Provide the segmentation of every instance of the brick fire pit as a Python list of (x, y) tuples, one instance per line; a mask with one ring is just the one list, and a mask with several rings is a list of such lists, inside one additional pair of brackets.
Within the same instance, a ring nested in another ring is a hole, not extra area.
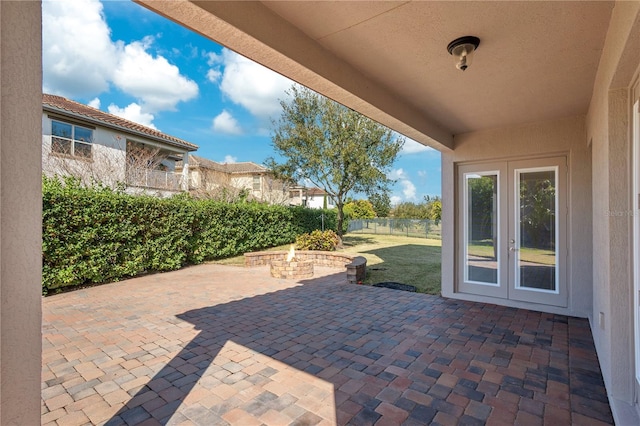
[(348, 283), (355, 284), (364, 281), (366, 274), (366, 259), (361, 256), (356, 256), (339, 252), (317, 251), (296, 251), (294, 260), (296, 264), (295, 268), (300, 271), (298, 275), (293, 269), (286, 269), (295, 267), (291, 263), (286, 261), (287, 256), (287, 252), (283, 251), (262, 251), (262, 252), (245, 253), (245, 267), (253, 267), (270, 265), (272, 276), (278, 278), (309, 278), (313, 276), (313, 265), (343, 269), (346, 268)]
[(295, 258), (291, 261), (283, 260), (272, 260), (270, 266), (270, 272), (272, 277), (286, 279), (299, 279), (312, 277), (314, 273), (314, 264), (313, 260), (304, 260)]

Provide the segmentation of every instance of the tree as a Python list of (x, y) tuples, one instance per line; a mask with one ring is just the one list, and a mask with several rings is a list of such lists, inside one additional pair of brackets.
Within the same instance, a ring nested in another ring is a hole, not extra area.
[(429, 195), (424, 197), (425, 206), (427, 214), (427, 218), (433, 221), (437, 224), (441, 221), (442, 209), (442, 202), (439, 196), (430, 197)]
[(391, 216), (395, 218), (410, 219), (427, 219), (433, 221), (437, 224), (441, 221), (442, 211), (442, 203), (439, 196), (431, 196), (427, 195), (424, 198), (422, 203), (416, 203), (407, 201), (400, 203), (391, 210)]
[(397, 205), (392, 211), (392, 215), (394, 218), (405, 219), (429, 219), (429, 213), (425, 203), (419, 204), (411, 202), (402, 202)]
[(355, 200), (347, 202), (344, 206), (344, 213), (347, 218), (352, 219), (373, 219), (376, 215), (375, 211), (371, 203), (367, 200)]
[(555, 242), (553, 238), (555, 234), (555, 185), (552, 179), (534, 179), (526, 180), (522, 179), (520, 183), (520, 210), (522, 227), (521, 244), (525, 246), (537, 248), (544, 248), (553, 250), (555, 246)]
[(337, 231), (341, 236), (344, 217), (344, 205), (348, 195), (352, 192), (372, 193), (387, 190), (389, 185), (393, 181), (387, 178), (387, 174), (404, 143), (404, 138), (395, 136), (391, 130), (364, 116), (308, 89), (295, 85), (288, 92), (290, 101), (281, 101), (282, 113), (279, 119), (274, 122), (273, 146), (276, 153), (286, 160), (282, 163), (278, 163), (271, 157), (265, 164), (279, 176), (297, 181), (308, 181), (324, 190), (335, 199), (338, 212)]
[(437, 224), (441, 221), (442, 213), (442, 203), (440, 199), (435, 199), (437, 200), (432, 200), (429, 204), (429, 216), (431, 220), (435, 221), (436, 225)]
[(372, 205), (377, 217), (382, 218), (388, 217), (391, 210), (391, 203), (390, 198), (387, 192), (379, 192), (377, 193), (370, 194), (368, 200)]

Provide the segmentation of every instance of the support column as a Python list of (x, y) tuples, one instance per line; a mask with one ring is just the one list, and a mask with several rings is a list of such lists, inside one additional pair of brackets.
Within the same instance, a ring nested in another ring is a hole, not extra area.
[(184, 152), (183, 157), (182, 164), (183, 162), (182, 173), (183, 176), (182, 181), (182, 190), (184, 191), (188, 191), (189, 189), (189, 152)]
[(41, 2), (1, 1), (0, 6), (0, 425), (40, 425), (41, 332), (41, 244), (42, 197), (41, 193), (42, 121)]

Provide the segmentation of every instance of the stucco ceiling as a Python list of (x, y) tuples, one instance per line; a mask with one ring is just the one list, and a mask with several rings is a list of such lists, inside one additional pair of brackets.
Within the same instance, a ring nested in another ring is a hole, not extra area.
[[(198, 2), (141, 0), (145, 5), (264, 65), (370, 116), (410, 137), (438, 148), (452, 147), (452, 135), (477, 130), (538, 121), (586, 113), (614, 2), (453, 2), (410, 1), (406, 2), (313, 2), (301, 1), (263, 2)], [(463, 35), (475, 35), (482, 41), (470, 68), (464, 72), (455, 69), (455, 62), (445, 49), (450, 41)]]

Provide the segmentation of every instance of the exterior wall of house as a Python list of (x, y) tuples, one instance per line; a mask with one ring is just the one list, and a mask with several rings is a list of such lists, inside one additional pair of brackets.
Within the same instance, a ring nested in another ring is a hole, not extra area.
[[(324, 206), (324, 195), (307, 195), (307, 207), (312, 208), (322, 209)], [(331, 197), (327, 195), (327, 208), (330, 209), (336, 207)]]
[(91, 161), (59, 156), (51, 152), (51, 136), (46, 134), (42, 136), (42, 169), (44, 174), (48, 176), (61, 175), (71, 175), (79, 177), (86, 183), (89, 184), (94, 180), (99, 181), (110, 187), (114, 187), (120, 182), (125, 182), (126, 163), (127, 159), (125, 150), (110, 147), (99, 144), (93, 144), (92, 149), (92, 157)]
[[(288, 204), (289, 200), (289, 195), (287, 190), (283, 191), (282, 183), (278, 181), (274, 181), (267, 175), (246, 173), (248, 174), (231, 174), (230, 185), (239, 189), (247, 189), (255, 199), (261, 201), (271, 204)], [(254, 177), (259, 175), (260, 181), (260, 189), (254, 189)]]
[[(640, 2), (616, 2), (599, 66), (589, 110), (586, 120), (587, 138), (591, 142), (593, 153), (593, 178), (592, 182), (593, 200), (593, 302), (591, 320), (593, 334), (603, 375), (616, 421), (620, 424), (638, 424), (637, 407), (633, 408), (635, 397), (634, 380), (633, 273), (632, 215), (626, 213), (634, 211), (632, 191), (632, 147), (630, 129), (631, 104), (630, 87), (640, 66)], [(603, 324), (596, 320), (602, 314), (604, 318)]]
[[(223, 187), (229, 185), (229, 179), (226, 173), (204, 168), (200, 168), (199, 166), (189, 166), (189, 189), (193, 190), (212, 191), (220, 187)], [(182, 168), (179, 167), (175, 170), (179, 173), (182, 172)]]
[[(106, 128), (98, 127), (91, 125), (90, 127), (94, 128), (94, 144), (98, 144), (107, 147), (123, 151), (126, 151), (126, 141), (127, 137), (115, 131)], [(57, 119), (55, 114), (44, 111), (42, 115), (42, 134), (50, 136), (51, 134), (51, 119)], [(65, 121), (64, 117), (60, 116), (59, 121)], [(70, 120), (71, 123), (80, 122), (77, 120)], [(53, 117), (49, 117), (50, 114)]]
[(324, 196), (316, 195), (308, 195), (307, 197), (307, 201), (306, 206), (310, 208), (323, 208), (324, 200)]
[(42, 95), (41, 2), (0, 2), (0, 58), (3, 67), (0, 76), (0, 120), (2, 127), (0, 144), (0, 267), (0, 425), (40, 425), (41, 338), (41, 244), (42, 201), (41, 194), (41, 115)]
[[(584, 229), (591, 229), (591, 203), (590, 199), (591, 167), (590, 151), (586, 141), (584, 115), (546, 122), (474, 132), (455, 136), (455, 150), (442, 154), (443, 209), (442, 232), (442, 296), (565, 314), (587, 318), (591, 312), (592, 289), (591, 268), (591, 237)], [(569, 219), (567, 232), (569, 255), (567, 267), (568, 304), (567, 308), (466, 294), (456, 292), (456, 230), (455, 226), (457, 194), (455, 189), (456, 175), (456, 164), (474, 161), (509, 160), (557, 156), (565, 154), (568, 158), (569, 171), (568, 188)]]
[(292, 206), (301, 206), (307, 201), (305, 200), (304, 199), (304, 189), (302, 188), (297, 188), (289, 190), (289, 195), (288, 204)]
[[(262, 193), (262, 189), (256, 190), (253, 189), (253, 175), (233, 174), (230, 179), (230, 185), (236, 188), (241, 189), (245, 189), (249, 190), (254, 197), (261, 199)], [(262, 187), (262, 181), (261, 183), (261, 189)]]
[(113, 187), (120, 183), (125, 182), (129, 184), (127, 192), (134, 194), (146, 194), (164, 197), (170, 196), (183, 189), (181, 182), (182, 176), (174, 174), (176, 160), (172, 158), (167, 158), (161, 161), (162, 170), (154, 170), (146, 166), (146, 157), (140, 158), (139, 170), (127, 175), (127, 143), (140, 144), (156, 147), (164, 153), (169, 152), (182, 156), (184, 152), (158, 143), (135, 137), (104, 127), (89, 125), (93, 129), (92, 158), (89, 160), (57, 155), (51, 152), (51, 124), (53, 118), (72, 123), (81, 121), (65, 119), (45, 111), (42, 114), (42, 170), (47, 176), (60, 175), (72, 175), (81, 178), (84, 183), (89, 184), (97, 180), (108, 186)]
[(193, 167), (191, 167), (189, 171), (189, 189), (193, 189), (200, 188), (203, 184), (203, 173), (199, 168), (197, 169)]

